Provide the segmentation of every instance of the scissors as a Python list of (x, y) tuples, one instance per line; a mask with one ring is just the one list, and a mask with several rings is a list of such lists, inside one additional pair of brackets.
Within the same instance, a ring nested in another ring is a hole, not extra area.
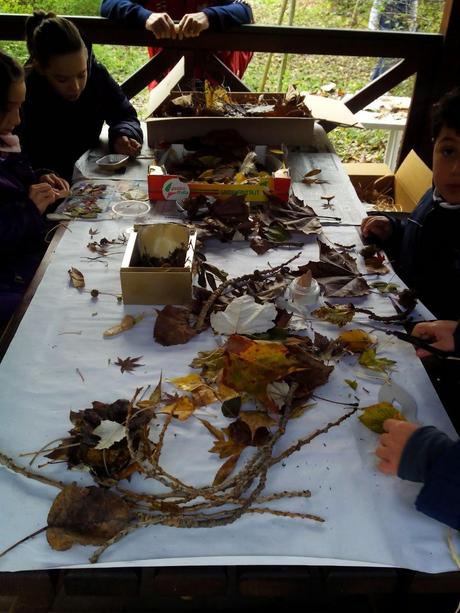
[(424, 349), (434, 355), (442, 359), (460, 359), (452, 352), (442, 350), (438, 348), (432, 346), (429, 341), (420, 338), (404, 332), (396, 330), (383, 330), (385, 334), (395, 336), (402, 341), (407, 342), (411, 344), (415, 347)]

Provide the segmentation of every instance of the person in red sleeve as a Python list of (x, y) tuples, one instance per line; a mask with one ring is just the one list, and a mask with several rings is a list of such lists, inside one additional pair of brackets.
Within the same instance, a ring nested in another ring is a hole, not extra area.
[[(101, 16), (133, 26), (143, 27), (152, 32), (157, 39), (180, 39), (197, 37), (205, 30), (215, 31), (219, 32), (234, 27), (254, 22), (251, 7), (242, 0), (238, 0), (202, 2), (198, 0), (149, 0), (138, 2), (133, 2), (129, 0), (102, 0), (100, 12)], [(245, 51), (220, 51), (215, 54), (238, 78), (242, 77), (254, 53)], [(196, 66), (195, 77), (202, 79), (208, 78), (205, 67)], [(162, 48), (149, 48), (149, 53), (151, 57), (157, 54)], [(175, 25), (174, 21), (180, 22)]]

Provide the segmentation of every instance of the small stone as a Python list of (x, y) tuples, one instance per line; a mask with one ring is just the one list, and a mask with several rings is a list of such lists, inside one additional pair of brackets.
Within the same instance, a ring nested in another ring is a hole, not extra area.
[(93, 298), (97, 298), (99, 294), (99, 290), (95, 289), (92, 289), (90, 293)]

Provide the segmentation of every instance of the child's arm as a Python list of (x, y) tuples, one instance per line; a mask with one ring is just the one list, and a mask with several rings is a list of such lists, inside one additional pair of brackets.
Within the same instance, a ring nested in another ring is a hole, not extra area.
[(101, 16), (108, 18), (115, 21), (122, 21), (127, 24), (134, 26), (145, 27), (146, 22), (152, 13), (152, 11), (145, 9), (142, 2), (132, 2), (129, 0), (103, 0), (101, 4), (100, 11)]
[(227, 29), (245, 24), (253, 23), (253, 14), (249, 3), (243, 2), (235, 2), (232, 0), (228, 2), (221, 2), (216, 6), (204, 8), (203, 11), (207, 17), (209, 22), (209, 29), (213, 31), (222, 31)]
[[(115, 142), (122, 137), (126, 137), (129, 142), (130, 146), (138, 150), (143, 142), (143, 133), (135, 110), (122, 90), (103, 65), (96, 61), (93, 66), (93, 73), (92, 78), (97, 84), (99, 95), (106, 111), (105, 120), (109, 126), (109, 148), (114, 151)], [(126, 153), (131, 154), (128, 150)]]
[(460, 527), (460, 441), (455, 442), (434, 427), (429, 426), (423, 427), (407, 422), (391, 419), (384, 422), (385, 433), (380, 437), (380, 444), (375, 453), (381, 459), (377, 468), (386, 474), (396, 474), (403, 479), (425, 483), (415, 503), (417, 509), (427, 515), (457, 529)]

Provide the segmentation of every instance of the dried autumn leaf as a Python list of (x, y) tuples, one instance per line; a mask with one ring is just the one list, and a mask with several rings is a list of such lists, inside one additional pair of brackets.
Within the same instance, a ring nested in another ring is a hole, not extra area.
[(227, 477), (232, 473), (236, 466), (239, 458), (241, 454), (236, 454), (229, 457), (219, 469), (216, 474), (213, 481), (213, 486), (219, 485), (224, 482)]
[(95, 449), (108, 449), (117, 442), (125, 438), (126, 434), (126, 429), (124, 425), (111, 420), (102, 420), (100, 424), (93, 430), (93, 435), (99, 436), (100, 440), (99, 442), (95, 447)]
[(355, 391), (357, 390), (358, 384), (356, 380), (344, 379), (345, 383)]
[(297, 358), (290, 355), (286, 346), (281, 343), (269, 341), (255, 341), (239, 335), (232, 335), (225, 345), (225, 359), (222, 380), (224, 384), (231, 388), (250, 395), (261, 402), (273, 411), (277, 410), (276, 403), (267, 396), (267, 384), (282, 378), (288, 374), (297, 371), (303, 371), (304, 367)]
[(157, 385), (152, 393), (147, 400), (142, 401), (142, 400), (137, 403), (137, 407), (142, 409), (153, 408), (161, 401), (162, 389), (162, 375), (161, 373), (159, 381)]
[[(222, 369), (224, 363), (223, 348), (219, 347), (217, 349), (203, 352), (203, 351), (198, 352), (198, 357), (194, 358), (190, 365), (193, 368), (201, 368), (201, 376), (208, 382), (214, 382)], [(226, 388), (226, 390), (222, 390), (223, 395), (229, 388)], [(219, 398), (224, 399), (219, 392)]]
[(171, 379), (167, 380), (176, 387), (185, 391), (191, 391), (198, 387), (202, 386), (204, 383), (203, 379), (197, 374), (191, 374), (182, 377), (178, 377)]
[(135, 368), (141, 367), (145, 364), (138, 364), (138, 360), (142, 359), (143, 356), (139, 356), (135, 358), (128, 357), (124, 359), (118, 357), (115, 363), (116, 366), (120, 366), (121, 373), (128, 372), (133, 372)]
[(207, 385), (204, 384), (196, 388), (191, 391), (193, 403), (197, 407), (207, 406), (208, 405), (218, 401), (218, 399), (214, 391)]
[(343, 355), (345, 349), (344, 344), (340, 338), (330, 339), (324, 335), (322, 335), (315, 331), (314, 338), (314, 346), (316, 350), (315, 355), (319, 358), (323, 360), (330, 360), (339, 357)]
[(191, 327), (190, 322), (190, 310), (172, 305), (166, 305), (158, 314), (155, 323), (153, 335), (157, 342), (164, 346), (168, 346), (186, 343), (197, 334), (196, 330)]
[(376, 344), (377, 340), (374, 335), (370, 335), (364, 331), (360, 329), (355, 329), (351, 330), (347, 330), (340, 333), (339, 337), (349, 351), (356, 353), (360, 353), (363, 351)]
[(131, 519), (131, 513), (130, 508), (122, 498), (109, 490), (92, 486), (85, 488), (74, 485), (66, 485), (55, 499), (48, 514), (46, 535), (49, 544), (55, 550), (62, 551), (71, 548), (74, 544), (87, 545), (102, 545), (112, 538), (128, 525)]
[(133, 316), (127, 313), (123, 318), (120, 323), (108, 329), (103, 332), (103, 337), (106, 338), (112, 337), (124, 332), (130, 329), (146, 316), (143, 314), (137, 316)]
[(376, 350), (373, 348), (369, 348), (364, 351), (361, 355), (359, 359), (359, 364), (371, 370), (379, 372), (387, 372), (391, 371), (396, 363), (396, 361), (385, 358), (377, 358), (376, 354)]
[(79, 270), (74, 267), (71, 267), (68, 271), (69, 276), (72, 284), (74, 288), (84, 288), (85, 286), (85, 281), (84, 276)]
[(386, 265), (384, 262), (385, 259), (383, 255), (377, 255), (363, 259), (368, 273), (372, 274), (376, 274), (383, 275), (389, 273), (390, 269)]
[(239, 419), (248, 425), (249, 429), (250, 429), (252, 438), (254, 438), (256, 431), (260, 428), (270, 428), (278, 423), (266, 413), (261, 411), (240, 411), (239, 415)]
[(216, 440), (213, 445), (209, 452), (218, 454), (221, 459), (223, 459), (235, 455), (239, 455), (248, 445), (237, 442), (230, 438), (224, 441), (220, 440)]
[(320, 250), (320, 262), (310, 262), (306, 265), (299, 268), (299, 272), (305, 272), (310, 269), (313, 276), (321, 286), (326, 296), (333, 297), (363, 296), (370, 293), (369, 286), (359, 271), (357, 265), (356, 260), (347, 253), (342, 253), (333, 249), (318, 239)]
[(377, 289), (381, 294), (391, 293), (396, 294), (399, 290), (400, 292), (400, 288), (397, 284), (393, 283), (389, 283), (381, 281), (377, 281), (370, 284), (371, 287)]
[(225, 441), (225, 433), (219, 428), (213, 425), (207, 420), (200, 418), (198, 418), (199, 420), (216, 439), (221, 441)]
[(293, 408), (290, 414), (289, 418), (292, 419), (297, 419), (304, 415), (306, 411), (316, 405), (316, 403), (307, 403)]
[(228, 418), (233, 418), (238, 416), (242, 405), (242, 400), (241, 396), (236, 393), (233, 389), (233, 395), (225, 400), (222, 404), (221, 409), (223, 415)]
[(355, 314), (355, 309), (352, 303), (348, 304), (330, 306), (324, 306), (312, 311), (312, 315), (320, 319), (327, 321), (340, 327), (344, 326), (352, 320)]
[(386, 419), (394, 419), (403, 421), (407, 421), (403, 414), (394, 407), (391, 403), (385, 402), (380, 402), (382, 403), (375, 404), (368, 407), (364, 408), (363, 413), (359, 416), (359, 420), (369, 429), (381, 435), (384, 431), (383, 424)]
[(190, 398), (183, 395), (173, 402), (161, 408), (162, 413), (170, 414), (174, 417), (176, 417), (181, 421), (185, 421), (192, 415), (196, 408)]
[(272, 401), (277, 405), (278, 409), (281, 409), (285, 403), (290, 389), (289, 385), (284, 381), (277, 381), (268, 384), (267, 389), (267, 394)]
[(272, 303), (259, 304), (250, 296), (246, 294), (234, 299), (224, 311), (220, 311), (216, 313), (212, 313), (210, 319), (211, 325), (216, 332), (227, 335), (236, 334), (253, 334), (267, 331), (274, 326), (274, 321), (277, 315), (276, 306)]

